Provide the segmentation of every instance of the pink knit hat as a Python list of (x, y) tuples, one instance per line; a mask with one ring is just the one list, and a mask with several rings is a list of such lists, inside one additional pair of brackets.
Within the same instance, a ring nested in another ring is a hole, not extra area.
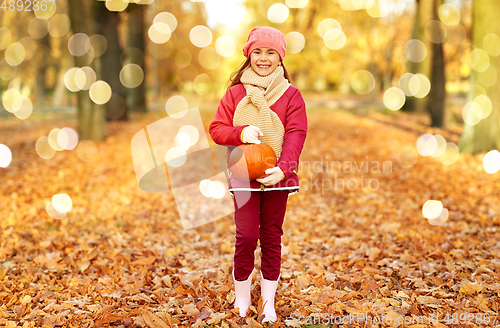
[(284, 34), (275, 28), (263, 26), (259, 26), (252, 29), (249, 35), (246, 43), (243, 48), (243, 52), (244, 56), (248, 58), (248, 57), (253, 50), (259, 48), (272, 48), (278, 52), (282, 60), (283, 60), (286, 54), (286, 49), (287, 43)]

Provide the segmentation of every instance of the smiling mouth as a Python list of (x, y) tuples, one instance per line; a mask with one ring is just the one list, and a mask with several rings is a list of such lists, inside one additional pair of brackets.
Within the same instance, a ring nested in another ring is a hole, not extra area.
[(270, 65), (258, 65), (257, 64), (258, 68), (262, 69), (266, 69), (270, 67)]

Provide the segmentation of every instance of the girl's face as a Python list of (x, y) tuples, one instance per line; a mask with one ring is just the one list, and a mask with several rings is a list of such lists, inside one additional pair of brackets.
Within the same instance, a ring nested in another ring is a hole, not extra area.
[(280, 57), (277, 51), (271, 48), (258, 48), (254, 50), (250, 53), (251, 61), (251, 66), (255, 72), (262, 76), (268, 75), (274, 71), (277, 67), (280, 62)]

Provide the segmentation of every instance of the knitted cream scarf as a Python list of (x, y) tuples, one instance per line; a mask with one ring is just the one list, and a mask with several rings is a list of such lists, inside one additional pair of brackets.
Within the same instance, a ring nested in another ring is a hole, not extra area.
[(276, 154), (278, 160), (281, 154), (284, 137), (284, 127), (278, 115), (270, 108), (286, 91), (291, 84), (288, 81), (284, 76), (284, 69), (280, 64), (272, 73), (266, 76), (261, 76), (255, 72), (251, 66), (247, 67), (244, 71), (240, 79), (246, 90), (246, 96), (241, 99), (236, 108), (233, 119), (233, 126), (253, 125), (259, 127), (264, 135), (258, 139), (272, 147)]

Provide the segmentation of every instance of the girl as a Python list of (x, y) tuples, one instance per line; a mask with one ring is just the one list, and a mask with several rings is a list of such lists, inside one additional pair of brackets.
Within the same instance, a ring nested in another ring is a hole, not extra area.
[(286, 54), (286, 37), (278, 30), (270, 27), (255, 27), (251, 31), (243, 48), (243, 54), (247, 59), (238, 70), (231, 74), (229, 87), (221, 100), (214, 119), (210, 125), (209, 132), (215, 143), (228, 146), (228, 157), (234, 147), (246, 143), (268, 143), (274, 150), (278, 160), (276, 166), (265, 171), (265, 176), (246, 183), (237, 180), (229, 173), (229, 192), (234, 196), (236, 235), (233, 276), (235, 287), (235, 308), (239, 308), (240, 316), (244, 318), (251, 303), (250, 289), (254, 264), (254, 254), (259, 238), (262, 252), (261, 263), (261, 294), (263, 301), (263, 322), (276, 322), (277, 318), (274, 306), (274, 299), (280, 275), (281, 261), (281, 243), (282, 229), (288, 196), (299, 191), (299, 181), (297, 175), (299, 159), (307, 133), (307, 120), (305, 103), (299, 90), (290, 84), (290, 77), (282, 62)]

